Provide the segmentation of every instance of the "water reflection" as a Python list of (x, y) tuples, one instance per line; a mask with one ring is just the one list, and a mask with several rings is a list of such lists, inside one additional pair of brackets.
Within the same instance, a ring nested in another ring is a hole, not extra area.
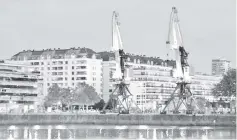
[(236, 139), (236, 127), (179, 127), (171, 126), (173, 127), (139, 126), (117, 126), (83, 125), (36, 125), (32, 126), (0, 126), (0, 139), (88, 139), (86, 138), (95, 139), (154, 139)]

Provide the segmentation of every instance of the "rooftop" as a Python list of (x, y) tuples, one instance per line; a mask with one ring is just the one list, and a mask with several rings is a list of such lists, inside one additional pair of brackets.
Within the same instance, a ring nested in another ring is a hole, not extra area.
[[(164, 60), (158, 57), (151, 57), (144, 55), (139, 55), (127, 53), (126, 54), (128, 57), (127, 61), (130, 62), (138, 63), (143, 64), (149, 64), (153, 63), (153, 65), (163, 65), (165, 62), (167, 65), (168, 66), (175, 66), (175, 61), (170, 61)], [(110, 61), (112, 57), (113, 60), (114, 58), (115, 57), (113, 52), (103, 51), (104, 52), (100, 52), (96, 53), (99, 54), (103, 60), (104, 61)]]
[(96, 54), (96, 52), (91, 49), (83, 47), (84, 48), (77, 47), (79, 48), (77, 48), (73, 47), (75, 48), (65, 49), (59, 49), (61, 48), (55, 49), (57, 48), (52, 49), (34, 50), (24, 50), (18, 53), (13, 56), (12, 56), (11, 60), (35, 60), (48, 57), (55, 58), (55, 59), (60, 58), (65, 58), (67, 56), (75, 55), (76, 57), (80, 57), (82, 55), (86, 55), (88, 57), (92, 57), (93, 54)]

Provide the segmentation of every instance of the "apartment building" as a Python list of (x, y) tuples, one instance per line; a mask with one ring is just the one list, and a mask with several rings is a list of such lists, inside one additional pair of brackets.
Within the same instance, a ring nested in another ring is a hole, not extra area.
[(113, 92), (114, 88), (112, 77), (116, 69), (116, 62), (114, 61), (104, 61), (102, 62), (103, 72), (103, 85), (102, 83), (103, 87), (102, 98), (107, 102), (109, 99), (109, 95)]
[[(140, 108), (147, 109), (151, 108), (154, 109), (160, 106), (165, 104), (165, 103), (170, 97), (174, 90), (176, 86), (177, 79), (173, 78), (173, 67), (169, 66), (165, 63), (161, 63), (160, 65), (154, 64), (153, 60), (148, 60), (145, 62), (138, 59), (134, 59), (128, 58), (126, 65), (130, 68), (127, 69), (130, 80), (129, 84), (129, 88), (132, 94), (134, 100)], [(215, 84), (216, 84), (221, 80), (222, 76), (216, 76), (201, 74), (194, 74), (190, 76), (191, 80), (190, 86), (192, 93), (196, 96), (203, 97), (207, 99), (213, 98), (211, 91)], [(108, 100), (109, 96), (112, 92), (114, 88), (113, 86), (112, 75), (115, 70), (115, 63), (111, 58), (110, 61), (103, 61), (103, 71), (105, 72), (103, 77), (104, 81), (103, 88), (104, 100)]]
[(0, 112), (25, 112), (32, 109), (32, 110), (36, 111), (37, 110), (37, 106), (40, 105), (42, 98), (41, 94), (42, 84), (42, 77), (41, 77), (39, 72), (35, 71), (24, 65), (15, 64), (10, 61), (1, 61), (0, 64)]
[(218, 58), (220, 59), (213, 59), (212, 62), (212, 75), (222, 75), (226, 73), (231, 67), (230, 68), (231, 62), (223, 58)]
[(194, 94), (195, 95), (200, 97), (204, 97), (208, 100), (212, 99), (213, 98), (212, 91), (212, 90), (216, 84), (217, 84), (221, 81), (222, 77), (223, 76), (210, 75), (201, 73), (197, 73), (193, 76), (191, 76), (191, 82), (190, 86), (191, 90)]
[(44, 95), (47, 95), (47, 89), (54, 84), (57, 84), (62, 87), (75, 87), (78, 83), (82, 83), (84, 82), (94, 87), (97, 93), (100, 94), (102, 93), (102, 59), (99, 58), (93, 50), (86, 48), (72, 48), (68, 49), (51, 49), (35, 51), (35, 50), (28, 51), (24, 51), (20, 52), (12, 57), (11, 60), (20, 63), (28, 64), (29, 65), (36, 70), (40, 71), (43, 78), (43, 90)]

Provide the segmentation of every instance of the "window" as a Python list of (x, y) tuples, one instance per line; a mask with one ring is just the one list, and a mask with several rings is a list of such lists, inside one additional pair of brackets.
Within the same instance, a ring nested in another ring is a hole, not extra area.
[(41, 70), (44, 70), (44, 67), (41, 67)]
[(140, 99), (140, 95), (137, 95), (137, 99)]
[(85, 66), (77, 66), (76, 69), (85, 69), (87, 67)]
[(41, 62), (41, 65), (44, 65), (44, 62)]
[(93, 87), (97, 86), (96, 85), (96, 83), (93, 83)]
[(48, 70), (50, 70), (50, 67), (48, 67)]
[(48, 86), (51, 86), (49, 85), (51, 84), (47, 83)]
[(58, 72), (58, 75), (63, 75), (63, 72)]
[(86, 62), (86, 60), (79, 60), (75, 63), (80, 64), (85, 64)]
[(74, 66), (72, 66), (72, 69), (74, 69)]
[(67, 77), (65, 77), (66, 82), (67, 81)]
[(93, 77), (93, 81), (96, 81), (96, 79), (97, 78)]
[(65, 64), (68, 64), (68, 61), (65, 61)]
[(65, 70), (69, 69), (67, 68), (69, 67), (65, 66)]
[(112, 92), (112, 89), (109, 89), (109, 92)]
[(86, 66), (81, 66), (81, 69), (86, 69)]
[(74, 77), (72, 77), (72, 80), (74, 80)]
[(80, 80), (86, 80), (86, 77), (78, 77), (75, 79)]
[(68, 75), (67, 71), (66, 73), (65, 71), (65, 75)]
[(62, 67), (58, 67), (58, 70), (62, 70), (64, 68)]
[(74, 72), (72, 72), (72, 75), (74, 75)]
[(33, 65), (39, 65), (39, 62), (34, 62)]
[(55, 80), (58, 81), (62, 81), (64, 79), (61, 77), (59, 77)]
[(52, 72), (52, 75), (57, 75), (57, 72)]
[(87, 74), (86, 71), (79, 71), (78, 70), (77, 75), (86, 75)]

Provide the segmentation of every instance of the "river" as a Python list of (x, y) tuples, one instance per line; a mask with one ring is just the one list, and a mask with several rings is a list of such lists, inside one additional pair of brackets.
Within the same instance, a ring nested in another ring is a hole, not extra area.
[(12, 125), (10, 126), (0, 126), (0, 139), (60, 139), (66, 139), (64, 140), (71, 139), (236, 139), (236, 127), (189, 127), (167, 126), (129, 126), (95, 125)]

